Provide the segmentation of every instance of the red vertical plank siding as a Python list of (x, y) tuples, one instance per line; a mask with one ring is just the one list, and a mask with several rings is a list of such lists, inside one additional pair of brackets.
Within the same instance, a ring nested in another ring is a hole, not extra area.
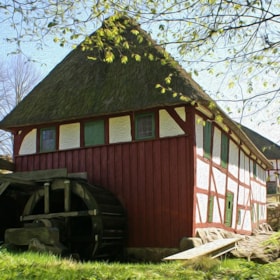
[(140, 235), (139, 238), (139, 243), (141, 247), (144, 246), (145, 241), (147, 237), (146, 235), (147, 233), (147, 228), (142, 226), (146, 224), (146, 219), (147, 219), (146, 215), (149, 214), (146, 210), (146, 199), (148, 199), (145, 194), (145, 156), (144, 152), (145, 142), (138, 142), (137, 145), (137, 164), (138, 168), (137, 169), (137, 173), (136, 177), (138, 182), (137, 187), (137, 193), (138, 207), (136, 210), (136, 215), (138, 222), (138, 223), (137, 227)]
[(72, 172), (78, 172), (79, 168), (80, 160), (79, 151), (77, 150), (73, 150), (72, 155)]
[(153, 211), (155, 219), (154, 221), (155, 237), (154, 243), (156, 248), (160, 246), (160, 241), (163, 240), (163, 234), (166, 229), (163, 225), (164, 216), (162, 214), (164, 205), (162, 203), (162, 184), (161, 163), (161, 152), (160, 145), (157, 144), (157, 142), (153, 142), (153, 167), (154, 191), (154, 205), (157, 207), (154, 207)]
[[(59, 168), (62, 168), (67, 167), (65, 159), (65, 151), (63, 151), (59, 153)], [(43, 169), (42, 167), (41, 169)], [(42, 156), (43, 158), (43, 155)]]
[(100, 185), (111, 190), (122, 202), (127, 212), (128, 218), (128, 245), (135, 247), (177, 247), (181, 238), (192, 234), (193, 198), (193, 157), (191, 141), (189, 136), (177, 137), (148, 141), (107, 145), (103, 146), (83, 148), (79, 150), (72, 150), (26, 156), (16, 156), (15, 160), (17, 171), (25, 171), (54, 168), (67, 168), (68, 172), (87, 172), (89, 182), (96, 185)]
[(130, 185), (131, 195), (130, 200), (126, 201), (125, 207), (126, 207), (128, 218), (128, 231), (130, 236), (129, 237), (129, 245), (130, 243), (133, 247), (133, 244), (138, 244), (139, 241), (138, 238), (139, 233), (130, 235), (130, 232), (138, 232), (138, 222), (137, 218), (138, 210), (140, 206), (138, 202), (138, 194), (137, 190), (138, 182), (137, 178), (138, 174), (137, 155), (137, 143), (133, 143), (130, 147), (130, 160), (131, 160), (129, 168), (131, 173), (130, 180)]
[(146, 226), (149, 230), (149, 234), (147, 234), (146, 238), (146, 242), (151, 243), (155, 240), (154, 217), (154, 204), (155, 206), (154, 197), (154, 192), (155, 192), (153, 176), (153, 168), (154, 164), (153, 159), (153, 142), (148, 141), (150, 142), (146, 142), (144, 154), (145, 158), (145, 164), (144, 162), (145, 170), (145, 196), (146, 208), (145, 206), (146, 213), (145, 218), (146, 216)]
[(117, 189), (115, 183), (115, 147), (113, 144), (112, 146), (108, 146), (107, 165), (107, 171), (106, 173), (108, 177), (108, 185), (112, 192), (116, 193)]
[[(175, 137), (174, 139), (170, 139), (169, 144), (169, 174), (170, 172), (169, 179), (169, 190), (170, 192), (169, 197), (170, 201), (171, 219), (171, 224), (174, 224), (179, 225), (180, 223), (180, 216), (179, 218), (180, 213), (178, 207), (179, 192), (178, 183), (178, 167), (177, 160), (178, 156), (177, 151), (177, 142)], [(174, 243), (177, 241), (177, 243), (180, 241), (176, 238), (178, 238), (179, 228), (178, 226), (174, 227), (175, 226), (171, 226), (170, 230), (171, 238)]]
[(54, 152), (56, 153), (53, 153), (53, 167), (51, 168), (55, 169), (59, 168), (59, 164), (58, 166), (59, 160), (59, 156), (58, 152)]
[(161, 177), (162, 175), (161, 192), (162, 204), (161, 213), (163, 225), (164, 230), (162, 234), (162, 238), (165, 240), (171, 240), (171, 223), (172, 225), (171, 217), (172, 213), (169, 211), (171, 211), (170, 206), (170, 195), (172, 195), (170, 192), (170, 188), (169, 183), (170, 179), (169, 173), (170, 175), (169, 156), (169, 141), (165, 139), (165, 140), (162, 141), (161, 146)]
[(114, 163), (115, 181), (114, 185), (116, 186), (116, 192), (114, 192), (118, 195), (123, 192), (123, 163), (123, 146), (125, 145), (117, 145), (115, 149)]
[(128, 145), (122, 145), (122, 156), (119, 160), (119, 164), (123, 165), (122, 166), (122, 183), (121, 187), (120, 185), (121, 191), (118, 197), (122, 203), (122, 204), (126, 206), (126, 201), (128, 201), (132, 198), (130, 198), (131, 192), (131, 184), (130, 186), (131, 175), (130, 168), (129, 168), (131, 164), (130, 151), (130, 146)]
[(100, 161), (100, 157), (101, 157), (100, 153), (100, 149), (99, 147), (93, 150), (93, 154), (91, 159), (92, 163), (92, 172), (95, 184), (99, 186), (101, 185), (101, 173), (100, 166), (101, 168)]
[(101, 150), (101, 156), (100, 160), (101, 172), (100, 185), (105, 187), (108, 186), (108, 176), (106, 175), (108, 171), (107, 168), (107, 157), (108, 151), (107, 146), (104, 146), (100, 148)]

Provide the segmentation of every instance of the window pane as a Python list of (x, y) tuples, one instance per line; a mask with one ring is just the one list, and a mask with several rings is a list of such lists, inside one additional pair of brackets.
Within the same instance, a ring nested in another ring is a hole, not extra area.
[(203, 143), (204, 153), (204, 157), (210, 159), (211, 157), (211, 142), (212, 130), (212, 126), (210, 122), (206, 122), (203, 131), (204, 129), (203, 138)]
[(51, 127), (53, 128), (45, 128), (40, 130), (40, 151), (43, 152), (52, 151), (56, 150), (56, 132), (55, 128)]
[(105, 120), (96, 120), (98, 121), (93, 121), (85, 123), (84, 128), (84, 136), (85, 146), (87, 146), (100, 145), (105, 143), (104, 121)]
[(154, 125), (154, 114), (142, 114), (144, 115), (140, 115), (136, 116), (136, 139), (142, 139), (153, 138), (155, 134), (154, 131), (155, 130)]

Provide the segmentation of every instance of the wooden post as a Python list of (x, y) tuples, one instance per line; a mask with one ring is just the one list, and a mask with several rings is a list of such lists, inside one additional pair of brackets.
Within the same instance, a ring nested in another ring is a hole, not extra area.
[(70, 184), (70, 180), (65, 180), (64, 183), (65, 184), (64, 191), (64, 208), (65, 212), (69, 212), (71, 209), (71, 193)]
[(49, 194), (49, 190), (50, 184), (51, 183), (48, 182), (44, 183), (44, 213), (47, 214), (50, 212), (50, 203), (49, 198), (50, 200)]

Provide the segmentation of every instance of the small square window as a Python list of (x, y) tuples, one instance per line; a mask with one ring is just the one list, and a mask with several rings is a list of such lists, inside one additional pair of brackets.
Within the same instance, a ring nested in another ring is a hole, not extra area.
[(104, 121), (105, 120), (97, 120), (95, 121), (90, 121), (85, 123), (84, 126), (84, 145), (87, 146), (101, 145), (105, 143), (105, 131), (104, 126), (105, 128)]
[(137, 140), (142, 139), (147, 139), (154, 138), (155, 136), (155, 127), (154, 114), (152, 113), (149, 113), (145, 114), (141, 114), (136, 116), (135, 137)]
[(50, 127), (52, 128), (42, 128), (40, 131), (40, 152), (47, 152), (56, 150), (56, 131), (55, 127)]

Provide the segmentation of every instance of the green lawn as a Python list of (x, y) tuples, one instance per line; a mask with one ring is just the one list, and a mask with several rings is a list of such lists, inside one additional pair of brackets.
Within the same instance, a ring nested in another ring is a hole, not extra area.
[(217, 279), (245, 279), (249, 280), (257, 279), (266, 280), (280, 279), (280, 263), (275, 262), (263, 265), (239, 259), (226, 259), (221, 261), (204, 258), (191, 262), (164, 262), (156, 264), (107, 263), (105, 262), (89, 262), (83, 263), (46, 254), (40, 254), (28, 252), (20, 253), (9, 252), (4, 249), (0, 249), (0, 280), (9, 279), (14, 280), (18, 279), (22, 280), (27, 279), (49, 279), (53, 280), (60, 279), (92, 279), (144, 279), (148, 280), (153, 279)]

